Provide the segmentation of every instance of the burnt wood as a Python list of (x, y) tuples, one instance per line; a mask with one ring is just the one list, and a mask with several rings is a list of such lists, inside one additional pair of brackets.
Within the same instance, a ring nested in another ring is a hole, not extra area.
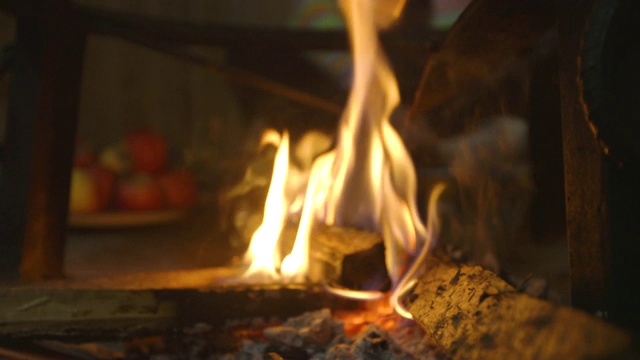
[(14, 52), (14, 65), (11, 76), (9, 109), (0, 193), (1, 212), (0, 237), (3, 247), (1, 264), (5, 272), (15, 273), (19, 262), (21, 276), (26, 279), (38, 279), (60, 277), (63, 272), (63, 258), (69, 185), (77, 122), (77, 111), (85, 38), (82, 26), (77, 21), (77, 16), (67, 2), (30, 2), (16, 12), (17, 24), (17, 37)]
[[(603, 106), (614, 96), (613, 90), (595, 86), (593, 75), (601, 74), (602, 64), (598, 64), (589, 53), (594, 51), (594, 39), (599, 36), (602, 42), (608, 33), (600, 18), (604, 16), (611, 16), (613, 2), (585, 0), (564, 4), (559, 23), (560, 75), (564, 153), (565, 186), (567, 209), (567, 233), (569, 245), (572, 302), (577, 307), (593, 312), (599, 312), (613, 321), (636, 331), (640, 330), (640, 312), (635, 301), (640, 292), (640, 280), (637, 276), (637, 262), (640, 255), (640, 245), (637, 234), (637, 220), (640, 215), (640, 165), (633, 161), (619, 161), (632, 158), (632, 151), (624, 137), (616, 137), (612, 129), (624, 122), (636, 122), (629, 112), (623, 114), (622, 109), (610, 109), (611, 117), (607, 119), (597, 118), (605, 115)], [(617, 146), (616, 157), (610, 156), (608, 147), (599, 138)], [(598, 130), (605, 124), (607, 129), (602, 135)], [(620, 59), (622, 67), (628, 59)], [(629, 132), (633, 132), (635, 125), (629, 127)], [(602, 123), (610, 119), (612, 124)], [(614, 78), (605, 78), (610, 83)]]
[(476, 267), (447, 263), (432, 257), (427, 262), (427, 270), (408, 299), (408, 309), (419, 323), (444, 349), (452, 359), (574, 359), (597, 358), (636, 358), (631, 349), (631, 337), (625, 332), (586, 313), (534, 298), (519, 292), (492, 272)]
[(634, 35), (640, 32), (640, 24), (636, 20), (636, 14), (640, 13), (640, 3), (632, 0), (599, 1), (590, 15), (584, 31), (581, 52), (580, 74), (583, 86), (584, 101), (588, 105), (589, 119), (596, 130), (595, 134), (600, 141), (604, 150), (619, 161), (636, 165), (640, 164), (640, 144), (637, 140), (640, 135), (640, 76), (640, 68), (636, 65), (640, 59), (640, 46)]

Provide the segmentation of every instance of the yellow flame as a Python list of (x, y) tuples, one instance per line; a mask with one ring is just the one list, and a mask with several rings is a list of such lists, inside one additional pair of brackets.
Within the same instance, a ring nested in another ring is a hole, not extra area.
[[(398, 86), (378, 40), (376, 23), (381, 14), (397, 17), (405, 2), (391, 0), (376, 2), (365, 0), (341, 1), (342, 8), (346, 18), (352, 45), (355, 66), (353, 86), (340, 126), (332, 171), (334, 182), (327, 193), (324, 221), (330, 225), (344, 225), (362, 227), (380, 231), (385, 243), (387, 268), (394, 285), (399, 282), (412, 256), (427, 240), (426, 231), (420, 220), (415, 201), (416, 185), (415, 171), (409, 155), (400, 137), (389, 122), (390, 115), (400, 101)], [(394, 11), (379, 12), (383, 8)], [(392, 21), (388, 19), (383, 23), (387, 25)]]
[(282, 141), (282, 137), (280, 133), (276, 130), (274, 129), (267, 129), (262, 133), (258, 148), (258, 151), (267, 145), (269, 145), (278, 146)]
[[(394, 289), (390, 300), (402, 316), (412, 317), (401, 305), (400, 300), (413, 285), (436, 232), (435, 204), (443, 189), (442, 185), (436, 186), (430, 199), (430, 217), (428, 230), (420, 220), (415, 198), (417, 189), (415, 170), (411, 158), (400, 137), (389, 122), (389, 117), (400, 100), (398, 85), (378, 40), (378, 28), (387, 26), (397, 19), (405, 5), (405, 0), (343, 0), (339, 3), (344, 13), (349, 32), (354, 60), (354, 78), (348, 101), (339, 125), (336, 147), (313, 161), (307, 179), (304, 172), (288, 163), (288, 134), (283, 134), (276, 156), (270, 189), (268, 193), (263, 222), (253, 236), (246, 256), (252, 263), (246, 275), (250, 280), (267, 281), (303, 281), (308, 270), (310, 239), (315, 220), (330, 225), (357, 227), (377, 231), (382, 235), (385, 247), (385, 261)], [(302, 206), (297, 234), (291, 253), (279, 264), (278, 240), (287, 216), (287, 211), (298, 207), (301, 200)], [(327, 286), (328, 290), (337, 295), (369, 300), (380, 298), (383, 294), (379, 292), (363, 292)], [(271, 133), (264, 136), (262, 143), (272, 143), (280, 138)], [(307, 180), (302, 197), (296, 194), (302, 180)], [(291, 171), (290, 188), (287, 202), (287, 168)]]
[(264, 211), (263, 221), (253, 235), (248, 249), (245, 255), (245, 261), (251, 265), (242, 278), (251, 282), (271, 282), (279, 280), (277, 270), (279, 263), (279, 255), (278, 246), (280, 235), (286, 220), (287, 208), (285, 193), (285, 187), (289, 162), (289, 136), (285, 130), (276, 154), (270, 187), (267, 196)]

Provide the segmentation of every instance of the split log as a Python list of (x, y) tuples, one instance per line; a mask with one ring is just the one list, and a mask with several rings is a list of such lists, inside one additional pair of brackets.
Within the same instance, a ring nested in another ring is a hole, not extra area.
[(560, 359), (615, 358), (629, 351), (631, 340), (627, 333), (586, 313), (534, 298), (519, 292), (493, 273), (478, 267), (452, 265), (433, 258), (428, 261), (427, 271), (408, 300), (408, 308), (420, 324), (445, 350), (454, 359)]

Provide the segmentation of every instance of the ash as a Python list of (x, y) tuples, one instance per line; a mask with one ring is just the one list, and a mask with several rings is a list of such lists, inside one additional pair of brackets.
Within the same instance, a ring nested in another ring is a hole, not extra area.
[[(408, 360), (413, 359), (446, 359), (433, 343), (426, 338), (421, 328), (414, 323), (406, 323), (391, 331), (387, 331), (375, 324), (370, 324), (353, 337), (346, 335), (343, 322), (335, 319), (328, 308), (290, 318), (276, 325), (272, 325), (273, 320), (267, 321), (258, 318), (226, 325), (222, 332), (204, 324), (200, 324), (184, 330), (181, 336), (174, 336), (172, 341), (168, 341), (162, 349), (139, 349), (130, 352), (128, 359), (143, 358), (157, 360), (192, 359), (213, 360), (305, 359), (311, 360), (390, 359)], [(227, 341), (230, 337), (235, 328), (235, 337), (241, 338), (233, 351), (221, 351), (220, 332), (227, 334)], [(243, 330), (238, 332), (239, 325)]]

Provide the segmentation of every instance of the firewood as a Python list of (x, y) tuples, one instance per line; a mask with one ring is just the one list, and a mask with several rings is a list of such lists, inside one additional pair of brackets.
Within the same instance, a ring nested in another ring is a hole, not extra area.
[(586, 313), (532, 297), (520, 292), (491, 272), (476, 266), (455, 265), (432, 258), (427, 262), (427, 271), (418, 283), (413, 293), (408, 298), (408, 309), (419, 323), (445, 350), (454, 359), (557, 359), (610, 358), (629, 351), (631, 339), (627, 333), (601, 320)]

